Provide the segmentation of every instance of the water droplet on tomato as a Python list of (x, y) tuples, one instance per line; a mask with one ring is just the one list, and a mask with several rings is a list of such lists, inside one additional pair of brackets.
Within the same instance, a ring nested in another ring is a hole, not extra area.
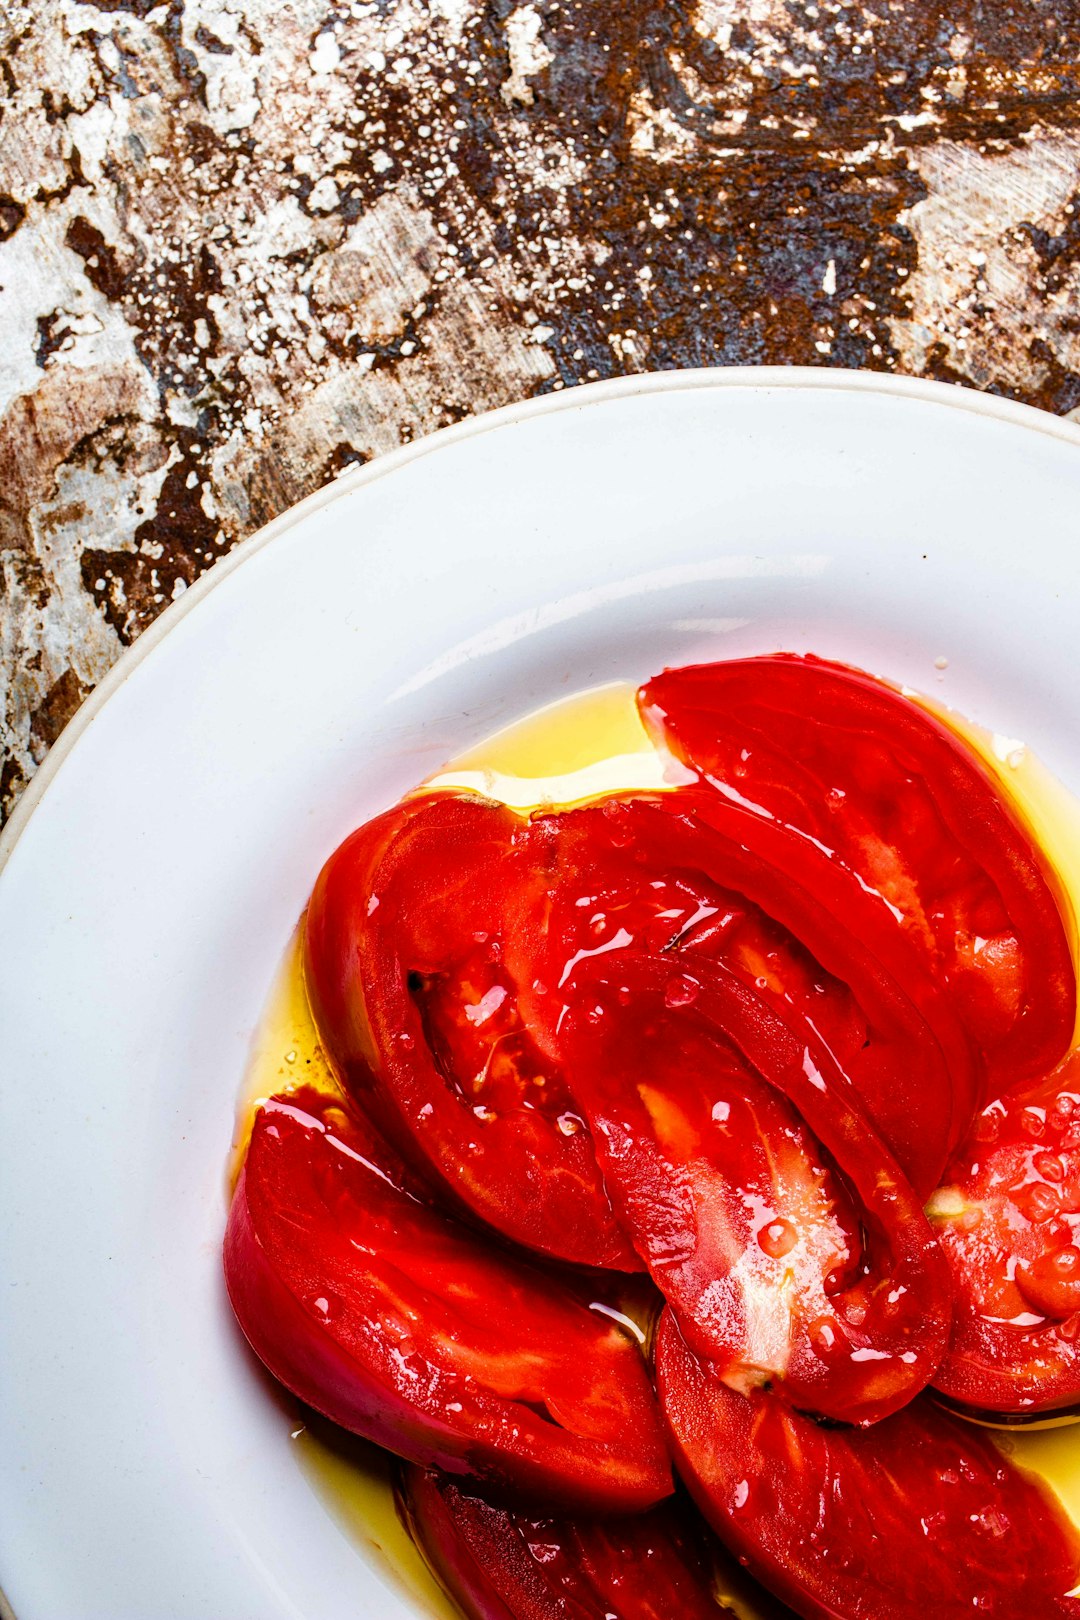
[(693, 1004), (700, 992), (700, 987), (696, 981), (684, 974), (673, 976), (666, 984), (664, 994), (665, 1007), (678, 1008)]
[(821, 1316), (810, 1325), (808, 1332), (809, 1343), (819, 1359), (827, 1365), (834, 1365), (848, 1358), (850, 1346), (835, 1317)]
[(1013, 1197), (1013, 1201), (1018, 1209), (1034, 1224), (1039, 1224), (1049, 1219), (1058, 1212), (1060, 1205), (1060, 1196), (1055, 1188), (1039, 1181), (1020, 1189)]
[(1033, 1139), (1039, 1140), (1045, 1135), (1046, 1125), (1045, 1110), (1032, 1106), (1023, 1108), (1020, 1118), (1020, 1127), (1023, 1133)]
[(1025, 1300), (1036, 1310), (1045, 1316), (1062, 1320), (1072, 1317), (1080, 1307), (1080, 1248), (1068, 1243), (1040, 1255), (1029, 1264), (1018, 1265), (1014, 1279)]
[(798, 1231), (791, 1222), (782, 1217), (773, 1220), (760, 1229), (757, 1235), (758, 1244), (769, 1257), (778, 1260), (784, 1258), (798, 1244)]
[(975, 1124), (972, 1134), (975, 1140), (981, 1143), (992, 1143), (996, 1141), (1000, 1133), (1001, 1125), (1001, 1117), (995, 1106), (979, 1116)]

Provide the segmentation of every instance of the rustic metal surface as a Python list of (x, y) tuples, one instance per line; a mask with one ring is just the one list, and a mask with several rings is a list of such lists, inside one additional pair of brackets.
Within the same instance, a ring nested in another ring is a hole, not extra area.
[(347, 466), (472, 412), (596, 377), (679, 365), (800, 362), (896, 369), (990, 388), (1066, 414), (1080, 406), (1080, 0), (879, 0), (810, 4), (787, 0), (276, 0), (0, 0), (0, 790), (8, 810), (75, 708), (129, 642), (225, 548)]

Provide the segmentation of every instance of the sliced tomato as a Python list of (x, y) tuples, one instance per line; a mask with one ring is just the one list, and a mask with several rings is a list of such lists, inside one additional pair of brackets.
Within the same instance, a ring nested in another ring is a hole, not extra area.
[(1066, 1053), (1076, 1017), (1076, 985), (1059, 884), (1045, 859), (981, 762), (946, 726), (893, 687), (846, 666), (784, 654), (667, 671), (644, 686), (638, 698), (646, 720), (676, 754), (701, 774), (728, 800), (798, 832), (844, 865), (885, 901), (944, 981), (966, 1026), (987, 1056), (997, 1086), (1045, 1074)]
[(842, 1073), (817, 1063), (772, 1010), (721, 963), (611, 953), (581, 965), (564, 1036), (571, 1084), (588, 1117), (616, 1208), (692, 1347), (727, 1384), (742, 1391), (773, 1385), (792, 1405), (849, 1423), (875, 1423), (913, 1398), (931, 1378), (946, 1349), (952, 1312), (948, 1270), (915, 1193), (869, 1125)]
[(266, 1103), (260, 1110), (231, 1207), (225, 1243), (225, 1274), (234, 1311), (252, 1346), (274, 1375), (300, 1398), (343, 1426), (413, 1461), (471, 1474), (538, 1501), (612, 1512), (641, 1510), (670, 1492), (670, 1474), (653, 1394), (638, 1346), (610, 1317), (539, 1269), (489, 1246), (472, 1231), (416, 1198), (399, 1164), (366, 1124), (318, 1093), (300, 1093)]
[(959, 1405), (1017, 1420), (1080, 1407), (1080, 1055), (1074, 1054), (1043, 1083), (993, 1102), (979, 1117), (970, 1138), (949, 1167), (943, 1186), (933, 1195), (928, 1208), (953, 1275), (956, 1309), (951, 1351), (934, 1379), (936, 1387)]
[(408, 1469), (401, 1485), (406, 1518), (414, 1537), (443, 1584), (472, 1620), (618, 1620), (716, 1620), (718, 1612), (704, 1550), (665, 1506), (630, 1519), (568, 1521), (530, 1518), (466, 1493), (455, 1480), (437, 1472)]
[(664, 1313), (657, 1337), (657, 1382), (680, 1470), (705, 1517), (737, 1557), (805, 1620), (908, 1620), (925, 1613), (937, 1620), (966, 1620), (983, 1612), (1004, 1620), (1077, 1620), (1080, 1599), (1069, 1595), (1080, 1581), (1080, 1543), (1054, 1496), (1007, 1461), (986, 1433), (940, 1410), (924, 1396), (871, 1430), (823, 1428), (767, 1393), (744, 1397), (711, 1376), (689, 1351), (669, 1311)]
[(504, 807), (467, 795), (431, 794), (405, 801), (358, 830), (331, 856), (318, 878), (306, 916), (306, 978), (319, 1031), (347, 1086), (404, 1152), (411, 1154), (455, 1202), (515, 1241), (554, 1258), (599, 1267), (632, 1269), (639, 1261), (613, 1218), (589, 1136), (560, 1073), (556, 1053), (539, 1048), (518, 1007), (522, 992), (533, 992), (544, 900), (527, 823)]
[[(727, 805), (714, 794), (685, 788), (673, 793), (613, 799), (548, 819), (551, 845), (550, 908), (545, 947), (552, 959), (540, 977), (545, 986), (567, 984), (577, 963), (633, 949), (718, 957), (763, 996), (823, 1061), (832, 1058), (848, 1075), (872, 1120), (920, 1194), (929, 1194), (973, 1117), (982, 1084), (969, 1043), (947, 998), (880, 902), (811, 843), (780, 826)], [(527, 1017), (538, 1028), (544, 1015), (531, 998)], [(533, 838), (543, 835), (542, 819), (533, 825)], [(559, 1018), (566, 998), (556, 998)]]

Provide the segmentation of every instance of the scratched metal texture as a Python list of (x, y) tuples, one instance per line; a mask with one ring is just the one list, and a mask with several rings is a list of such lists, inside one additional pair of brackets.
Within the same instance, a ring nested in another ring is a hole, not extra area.
[(1080, 0), (875, 0), (813, 5), (781, 0), (379, 0), (354, 5), (323, 0), (0, 0), (0, 793), (6, 814), (74, 710), (125, 647), (217, 557), (258, 526), (350, 465), (474, 412), (600, 377), (682, 365), (816, 363), (905, 371), (987, 389), (1067, 414), (1080, 409)]

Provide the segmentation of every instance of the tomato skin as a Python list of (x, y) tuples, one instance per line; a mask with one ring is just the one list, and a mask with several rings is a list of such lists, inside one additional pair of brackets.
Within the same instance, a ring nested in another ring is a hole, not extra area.
[[(927, 1384), (945, 1353), (952, 1319), (948, 1269), (914, 1191), (871, 1128), (844, 1076), (834, 1066), (818, 1065), (775, 1013), (722, 964), (692, 958), (646, 957), (625, 952), (592, 959), (579, 968), (565, 1036), (569, 1078), (589, 1120), (614, 1204), (689, 1343), (731, 1387), (745, 1391), (769, 1384), (791, 1405), (848, 1423), (874, 1424), (906, 1404)], [(836, 1177), (820, 1147), (845, 1171), (850, 1190)]]
[(404, 1472), (401, 1495), (409, 1528), (442, 1583), (472, 1620), (609, 1620), (614, 1613), (621, 1620), (715, 1620), (718, 1612), (702, 1551), (666, 1506), (630, 1519), (600, 1520), (532, 1519), (467, 1493), (447, 1475), (411, 1468)]
[[(559, 1077), (556, 1058), (539, 1050), (517, 1008), (526, 988), (531, 996), (540, 936), (543, 895), (526, 822), (505, 808), (473, 796), (438, 793), (407, 800), (357, 830), (328, 859), (313, 890), (305, 925), (305, 973), (317, 1028), (348, 1089), (453, 1205), (492, 1226), (503, 1236), (552, 1258), (593, 1267), (636, 1270), (640, 1262), (614, 1220), (590, 1139)], [(506, 967), (515, 950), (514, 966), (528, 985)]]
[[(566, 916), (576, 892), (606, 878), (616, 891), (619, 880), (631, 894), (663, 874), (679, 874), (686, 883), (737, 892), (800, 943), (833, 979), (850, 988), (866, 1022), (866, 1049), (839, 1058), (876, 1127), (921, 1196), (934, 1188), (950, 1153), (966, 1132), (981, 1092), (981, 1079), (966, 1037), (946, 999), (881, 902), (814, 845), (782, 827), (726, 804), (714, 793), (683, 789), (670, 793), (613, 799), (555, 817), (564, 854), (552, 887), (552, 905), (564, 894), (554, 945), (565, 954)], [(632, 921), (603, 950), (614, 959), (622, 948), (709, 955), (716, 949), (708, 939), (698, 945), (693, 931), (672, 939), (638, 938)], [(817, 1055), (828, 1043), (811, 1006), (779, 994), (772, 1003)], [(560, 978), (568, 970), (556, 964), (544, 979)], [(613, 863), (622, 870), (622, 879), (610, 877)], [(734, 959), (728, 965), (746, 974)]]
[(709, 1376), (685, 1345), (669, 1312), (664, 1312), (657, 1338), (658, 1386), (680, 1471), (707, 1520), (738, 1559), (805, 1620), (908, 1620), (924, 1612), (938, 1620), (966, 1620), (985, 1611), (1002, 1620), (1077, 1620), (1080, 1599), (1068, 1596), (1080, 1579), (1080, 1542), (1053, 1495), (1006, 1461), (985, 1432), (948, 1415), (924, 1397), (870, 1430), (826, 1430), (767, 1394), (743, 1397)]
[(224, 1250), (226, 1280), (235, 1315), (257, 1354), (286, 1387), (334, 1421), (410, 1460), (485, 1479), (520, 1498), (614, 1512), (638, 1511), (670, 1493), (670, 1472), (651, 1386), (637, 1346), (606, 1317), (589, 1310), (587, 1300), (532, 1265), (502, 1253), (414, 1195), (407, 1174), (364, 1121), (318, 1093), (302, 1092), (264, 1104), (256, 1118), (248, 1153), (231, 1205)]
[(959, 1407), (1016, 1421), (1080, 1408), (1080, 1080), (1080, 1054), (1074, 1053), (1044, 1082), (993, 1102), (976, 1121), (970, 1138), (955, 1157), (928, 1208), (953, 1277), (956, 1309), (950, 1353), (934, 1378), (935, 1387)]
[(894, 688), (858, 670), (819, 659), (782, 654), (668, 671), (643, 686), (638, 698), (646, 719), (681, 759), (707, 776), (719, 790), (823, 844), (900, 912), (903, 928), (941, 975), (963, 1020), (987, 1055), (994, 1091), (1047, 1072), (1069, 1049), (1076, 1013), (1076, 982), (1057, 879), (980, 761), (946, 726)]

